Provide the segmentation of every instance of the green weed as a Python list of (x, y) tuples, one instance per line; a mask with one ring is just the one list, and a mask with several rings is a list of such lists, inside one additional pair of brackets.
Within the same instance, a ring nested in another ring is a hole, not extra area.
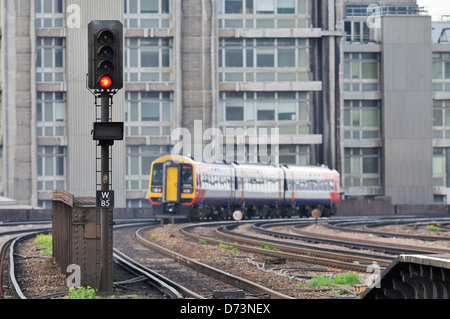
[(440, 231), (440, 228), (438, 226), (434, 225), (429, 225), (428, 227), (427, 225), (427, 230), (432, 231)]
[(34, 241), (39, 244), (39, 248), (41, 256), (42, 255), (52, 255), (52, 235), (50, 235), (38, 234), (35, 239)]
[(258, 247), (264, 250), (266, 250), (279, 251), (279, 249), (277, 248), (271, 248), (270, 246), (263, 244), (262, 244)]
[[(311, 279), (308, 283), (307, 285), (310, 287), (320, 287), (334, 285), (341, 285), (352, 286), (355, 284), (361, 283), (362, 279), (358, 274), (354, 273), (346, 273), (337, 276), (333, 278), (326, 276), (316, 276), (312, 278)], [(302, 286), (299, 285), (300, 288), (304, 287), (304, 284), (300, 285)]]
[(99, 298), (96, 294), (95, 290), (92, 288), (88, 286), (86, 288), (82, 286), (80, 287), (74, 288), (70, 288), (68, 295), (67, 294), (66, 299), (97, 299)]
[(231, 245), (228, 245), (221, 243), (220, 244), (216, 246), (219, 248), (235, 251), (237, 251), (239, 250)]

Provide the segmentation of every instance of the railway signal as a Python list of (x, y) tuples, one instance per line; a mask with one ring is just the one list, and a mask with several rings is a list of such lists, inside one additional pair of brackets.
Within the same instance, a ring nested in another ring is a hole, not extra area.
[(88, 26), (88, 88), (95, 90), (120, 90), (123, 86), (123, 26), (121, 22), (116, 20), (92, 20)]
[(99, 141), (97, 145), (101, 148), (100, 163), (100, 181), (96, 183), (101, 186), (97, 193), (97, 206), (100, 210), (100, 265), (101, 273), (99, 277), (98, 288), (99, 292), (111, 292), (113, 288), (113, 277), (111, 264), (112, 258), (112, 233), (108, 227), (114, 205), (114, 193), (110, 188), (110, 148), (115, 140), (123, 140), (123, 122), (112, 122), (110, 111), (113, 96), (123, 87), (123, 24), (117, 20), (93, 20), (88, 25), (88, 88), (94, 91), (97, 106), (97, 98), (101, 98), (101, 120), (94, 123), (92, 132), (94, 140)]

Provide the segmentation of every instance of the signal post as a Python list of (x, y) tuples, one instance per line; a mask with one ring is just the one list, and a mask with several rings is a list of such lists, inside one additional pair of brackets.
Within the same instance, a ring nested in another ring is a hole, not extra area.
[(116, 140), (123, 140), (124, 122), (112, 122), (110, 112), (113, 97), (123, 86), (123, 26), (121, 22), (116, 20), (92, 20), (88, 26), (88, 65), (87, 86), (93, 93), (96, 100), (100, 99), (101, 116), (99, 121), (93, 123), (93, 139), (97, 141), (101, 151), (100, 180), (96, 182), (101, 188), (97, 190), (96, 207), (101, 210), (101, 233), (100, 276), (98, 284), (98, 291), (103, 293), (112, 292), (113, 288), (112, 257), (112, 234), (109, 228), (109, 222), (114, 206), (114, 193), (110, 188), (110, 148)]

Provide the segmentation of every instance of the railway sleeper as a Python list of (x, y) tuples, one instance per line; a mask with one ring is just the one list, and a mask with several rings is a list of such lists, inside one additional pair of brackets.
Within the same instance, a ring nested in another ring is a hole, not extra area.
[(426, 256), (412, 255), (401, 255), (387, 268), (373, 284), (369, 286), (360, 297), (362, 299), (450, 299), (450, 269), (449, 265), (450, 261), (445, 259), (440, 260), (433, 255)]

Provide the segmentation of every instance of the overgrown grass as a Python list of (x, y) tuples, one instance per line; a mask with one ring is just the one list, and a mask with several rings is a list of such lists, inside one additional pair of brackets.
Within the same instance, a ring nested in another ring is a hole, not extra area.
[(316, 287), (329, 286), (332, 284), (332, 279), (328, 277), (324, 276), (315, 276), (317, 277), (313, 277), (308, 283), (308, 286), (312, 287)]
[(334, 278), (334, 284), (337, 285), (343, 285), (352, 286), (354, 285), (362, 282), (362, 279), (358, 274), (354, 273), (348, 273), (340, 275), (339, 275)]
[(97, 299), (99, 298), (96, 294), (95, 290), (89, 286), (85, 288), (85, 287), (81, 286), (83, 287), (70, 288), (68, 295), (67, 294), (66, 299)]
[[(315, 276), (306, 284), (310, 287), (319, 287), (335, 285), (339, 285), (352, 286), (362, 282), (362, 278), (358, 274), (354, 273), (346, 273), (337, 276), (333, 278), (325, 276)], [(298, 285), (300, 288), (305, 287), (303, 283)]]
[(52, 235), (38, 234), (35, 239), (34, 241), (39, 244), (39, 248), (41, 256), (42, 255), (52, 255)]

